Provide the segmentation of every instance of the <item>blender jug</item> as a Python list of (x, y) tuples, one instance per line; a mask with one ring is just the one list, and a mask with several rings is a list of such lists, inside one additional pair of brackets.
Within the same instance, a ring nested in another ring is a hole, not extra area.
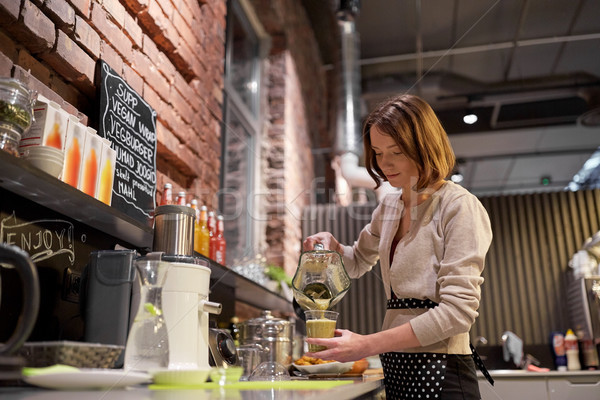
[(305, 252), (301, 255), (298, 267), (292, 281), (292, 286), (294, 297), (303, 310), (326, 310), (331, 308), (341, 300), (348, 290), (350, 286), (350, 279), (344, 267), (340, 254), (334, 251), (328, 250), (324, 250), (323, 244), (316, 244), (314, 250)]

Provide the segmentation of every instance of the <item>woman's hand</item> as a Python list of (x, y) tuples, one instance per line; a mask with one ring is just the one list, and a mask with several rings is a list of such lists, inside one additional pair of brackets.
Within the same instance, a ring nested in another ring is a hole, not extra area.
[(341, 245), (330, 232), (320, 232), (319, 233), (309, 236), (304, 240), (303, 245), (303, 251), (309, 251), (314, 249), (315, 244), (319, 243), (323, 244), (324, 248), (328, 250), (332, 250), (341, 253)]
[(340, 329), (335, 329), (335, 338), (306, 338), (307, 343), (316, 345), (327, 346), (326, 350), (313, 353), (306, 353), (307, 356), (319, 358), (325, 360), (333, 360), (342, 362), (356, 361), (372, 355), (369, 349), (371, 344), (367, 336), (354, 333), (348, 330)]

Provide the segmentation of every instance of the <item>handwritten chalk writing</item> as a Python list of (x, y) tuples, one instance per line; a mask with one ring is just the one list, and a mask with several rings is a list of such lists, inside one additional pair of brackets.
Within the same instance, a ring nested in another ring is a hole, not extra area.
[(120, 143), (124, 145), (135, 153), (145, 161), (151, 163), (154, 155), (154, 151), (150, 147), (146, 145), (134, 134), (126, 129), (125, 126), (120, 123), (120, 121), (115, 119), (110, 115), (109, 117), (112, 136)]
[(100, 116), (98, 134), (111, 140), (111, 145), (117, 152), (113, 190), (113, 197), (112, 206), (146, 224), (155, 203), (156, 183), (156, 113), (149, 104), (112, 69), (103, 61), (99, 59)]
[(119, 180), (118, 185), (119, 193), (134, 201), (137, 200), (136, 197), (136, 193), (131, 186)]
[(131, 108), (135, 108), (138, 104), (138, 100), (134, 94), (130, 91), (126, 89), (124, 85), (120, 84), (117, 85), (116, 95), (120, 98)]
[(0, 241), (17, 246), (29, 253), (30, 257), (33, 262), (41, 261), (62, 254), (66, 254), (71, 265), (73, 265), (75, 260), (74, 247), (74, 225), (68, 221), (57, 219), (43, 219), (19, 223), (13, 210), (12, 214), (0, 221)]
[(135, 172), (138, 177), (140, 177), (145, 180), (150, 182), (155, 183), (156, 179), (155, 178), (155, 170), (151, 169), (146, 165), (138, 162), (136, 165), (136, 170)]
[(135, 127), (137, 118), (135, 114), (122, 103), (119, 101), (113, 101), (112, 112), (115, 114), (123, 121), (131, 127)]
[(138, 124), (138, 130), (142, 135), (147, 142), (151, 143), (155, 143), (156, 139), (156, 134), (155, 132), (150, 130), (147, 126), (140, 121)]

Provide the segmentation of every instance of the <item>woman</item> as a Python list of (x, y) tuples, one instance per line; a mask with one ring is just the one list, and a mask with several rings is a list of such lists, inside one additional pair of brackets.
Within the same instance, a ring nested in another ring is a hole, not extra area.
[(455, 158), (446, 133), (430, 106), (423, 99), (410, 95), (403, 95), (385, 102), (368, 116), (363, 130), (366, 168), (378, 187), (383, 180), (402, 190), (386, 196), (373, 213), (371, 221), (361, 232), (357, 241), (351, 246), (343, 246), (329, 232), (321, 232), (304, 239), (304, 251), (311, 250), (317, 242), (342, 254), (345, 267), (352, 278), (358, 278), (380, 261), (385, 293), (388, 299), (387, 310), (381, 331), (370, 335), (360, 335), (347, 330), (336, 330), (336, 337), (329, 339), (306, 338), (308, 343), (327, 346), (327, 350), (308, 355), (320, 358), (345, 362), (379, 354), (382, 362), (387, 397), (391, 399), (408, 398), (480, 399), (479, 390), (469, 337), (469, 331), (478, 314), (484, 260), (492, 239), (489, 217), (478, 199), (461, 186), (445, 180), (454, 166)]

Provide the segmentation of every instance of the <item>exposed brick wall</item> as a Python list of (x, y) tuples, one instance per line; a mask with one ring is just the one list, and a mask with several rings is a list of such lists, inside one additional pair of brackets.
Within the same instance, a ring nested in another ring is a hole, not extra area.
[(187, 190), (190, 196), (196, 196), (211, 208), (217, 207), (215, 194), (219, 188), (220, 152), (220, 132), (225, 46), (226, 0), (183, 1), (179, 0), (0, 0), (0, 76), (13, 76), (28, 82), (31, 88), (60, 104), (72, 114), (83, 116), (85, 122), (97, 112), (96, 88), (94, 81), (95, 66), (98, 59), (103, 59), (133, 87), (157, 112), (158, 149), (157, 160), (158, 177), (157, 188), (161, 189), (165, 181), (174, 183), (174, 191)]
[(267, 94), (266, 137), (261, 149), (265, 159), (264, 168), (265, 185), (270, 192), (265, 205), (268, 217), (266, 230), (267, 258), (269, 262), (283, 267), (290, 276), (294, 274), (300, 254), (302, 209), (310, 200), (310, 193), (314, 176), (311, 136), (326, 137), (328, 129), (328, 110), (327, 85), (315, 36), (301, 1), (283, 0), (275, 2), (267, 0), (252, 0), (255, 9), (260, 11), (258, 17), (272, 39), (271, 53), (266, 68)]

